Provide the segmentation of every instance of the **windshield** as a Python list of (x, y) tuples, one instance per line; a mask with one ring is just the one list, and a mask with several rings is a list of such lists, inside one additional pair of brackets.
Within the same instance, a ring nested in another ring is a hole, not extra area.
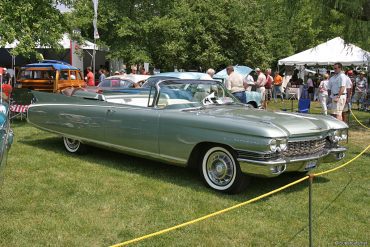
[(158, 82), (162, 80), (175, 79), (179, 79), (179, 78), (168, 76), (151, 76), (153, 77), (149, 77), (142, 86), (144, 88), (149, 88), (153, 86)]
[(183, 107), (183, 108), (190, 107), (195, 107), (207, 105), (212, 105), (227, 104), (234, 103), (239, 101), (235, 98), (219, 83), (215, 81), (195, 81), (177, 80), (175, 81), (163, 81), (158, 84), (159, 89), (159, 93), (157, 106), (161, 108), (170, 106)]
[(21, 70), (19, 77), (19, 80), (34, 79), (55, 79), (56, 72), (54, 71), (56, 70), (23, 70), (25, 69)]

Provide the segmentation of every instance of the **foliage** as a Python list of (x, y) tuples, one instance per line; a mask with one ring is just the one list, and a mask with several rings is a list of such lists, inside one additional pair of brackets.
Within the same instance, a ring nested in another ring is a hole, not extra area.
[[(99, 0), (98, 16), (99, 44), (108, 46), (110, 50), (109, 57), (123, 59), (124, 63), (133, 64), (147, 62), (164, 70), (172, 70), (176, 67), (188, 70), (205, 70), (209, 67), (220, 69), (230, 64), (243, 64), (248, 66), (265, 68), (276, 65), (277, 60), (338, 36), (365, 49), (370, 51), (370, 22), (366, 11), (370, 5), (370, 0), (328, 0), (268, 0), (264, 1), (252, 0), (206, 0), (202, 1), (192, 0), (129, 0)], [(35, 53), (35, 47), (39, 45), (57, 48), (59, 40), (63, 33), (76, 29), (81, 30), (81, 36), (93, 40), (93, 8), (91, 0), (2, 0), (0, 4), (0, 46), (12, 42), (16, 39), (20, 41), (20, 45), (12, 51), (14, 55)], [(58, 2), (74, 7), (72, 12), (62, 14), (54, 7)]]
[(12, 43), (16, 40), (20, 41), (15, 49), (12, 49), (12, 54), (16, 55), (20, 54), (28, 56), (31, 54), (36, 54), (36, 48), (39, 46), (60, 48), (58, 42), (62, 37), (63, 33), (68, 31), (65, 20), (60, 11), (56, 9), (55, 4), (60, 3), (65, 1), (59, 1), (55, 2), (50, 0), (2, 0), (0, 3), (0, 47), (8, 43)]

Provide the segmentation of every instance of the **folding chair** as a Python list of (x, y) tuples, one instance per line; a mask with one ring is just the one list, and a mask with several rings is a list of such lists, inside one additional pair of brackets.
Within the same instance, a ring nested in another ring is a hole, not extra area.
[(16, 89), (12, 92), (10, 100), (10, 108), (9, 106), (10, 114), (10, 119), (12, 119), (20, 116), (21, 120), (23, 120), (23, 117), (26, 118), (26, 114), (29, 106), (33, 101), (33, 95), (29, 89), (25, 89), (21, 88), (22, 89)]

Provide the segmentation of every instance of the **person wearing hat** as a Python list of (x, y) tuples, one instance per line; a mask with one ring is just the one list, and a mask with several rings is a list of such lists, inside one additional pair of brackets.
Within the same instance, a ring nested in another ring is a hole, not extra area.
[(366, 98), (367, 93), (368, 89), (368, 83), (365, 75), (367, 74), (365, 72), (361, 71), (360, 73), (360, 77), (356, 79), (355, 86), (355, 92), (353, 97), (352, 102), (357, 104), (357, 109), (359, 110), (364, 108), (364, 106), (363, 104)]

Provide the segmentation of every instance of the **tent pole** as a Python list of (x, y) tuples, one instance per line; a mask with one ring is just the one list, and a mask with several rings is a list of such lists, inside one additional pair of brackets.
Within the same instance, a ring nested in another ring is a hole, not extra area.
[(96, 50), (96, 40), (94, 36), (94, 43), (93, 58), (93, 62), (92, 60), (93, 64), (93, 68), (94, 80), (95, 78), (95, 64)]

